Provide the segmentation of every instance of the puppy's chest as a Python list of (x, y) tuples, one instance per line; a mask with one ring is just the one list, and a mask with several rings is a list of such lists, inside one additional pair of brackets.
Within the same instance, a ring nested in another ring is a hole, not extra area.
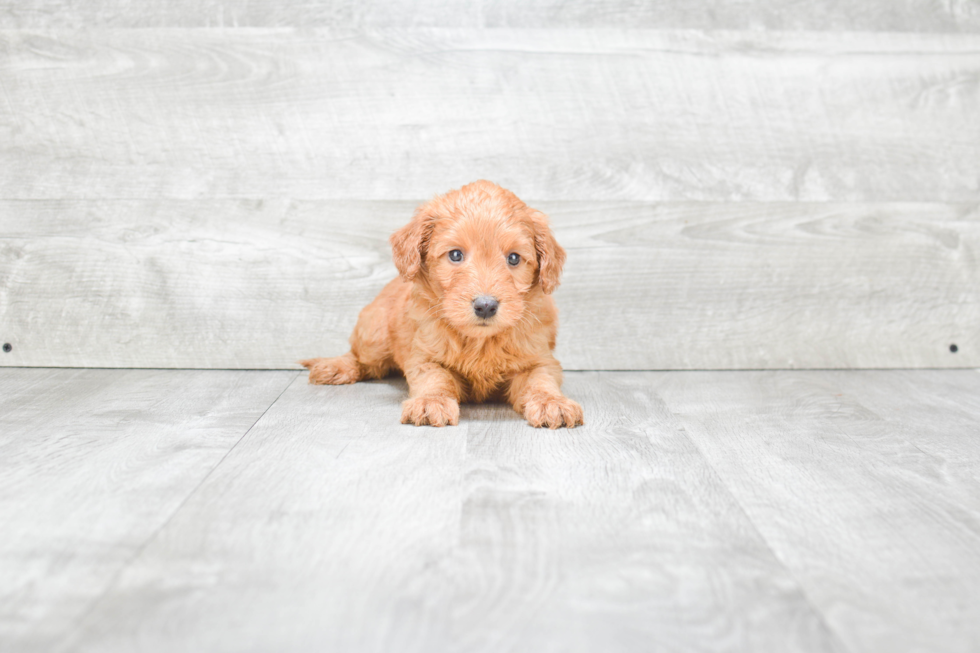
[(455, 372), (465, 380), (469, 386), (469, 400), (482, 401), (493, 395), (509, 379), (526, 367), (526, 355), (512, 347), (492, 342), (475, 344), (444, 352), (445, 358), (441, 363), (449, 369)]

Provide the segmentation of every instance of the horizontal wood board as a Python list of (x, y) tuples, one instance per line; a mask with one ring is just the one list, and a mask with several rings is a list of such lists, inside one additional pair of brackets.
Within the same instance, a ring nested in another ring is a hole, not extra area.
[(126, 567), (296, 377), (292, 372), (4, 369), (0, 374), (0, 631), (0, 650), (11, 653), (53, 652)]
[[(980, 211), (977, 204), (891, 204), (542, 202), (536, 206), (549, 213), (558, 239), (569, 252), (563, 283), (555, 295), (562, 315), (557, 354), (567, 369), (677, 369), (951, 367), (980, 367)], [(386, 238), (411, 215), (415, 202), (189, 200), (147, 201), (65, 201), (0, 201), (0, 339), (14, 348), (0, 357), (4, 366), (287, 368), (303, 357), (343, 354), (358, 313), (395, 274)]]
[(980, 5), (969, 0), (866, 0), (858, 4), (844, 0), (709, 0), (693, 3), (680, 0), (640, 3), (630, 0), (547, 0), (530, 3), (519, 0), (421, 0), (414, 2), (394, 2), (387, 0), (258, 1), (254, 0), (147, 0), (137, 3), (121, 0), (3, 0), (0, 4), (0, 27), (21, 28), (162, 27), (513, 27), (588, 27), (808, 30), (937, 32), (980, 32)]
[(0, 30), (0, 199), (196, 198), (419, 199), (478, 178), (491, 178), (530, 200), (877, 201), (978, 201), (980, 190), (980, 34), (946, 34), (586, 29), (162, 29)]
[(194, 650), (225, 651), (524, 651), (844, 651), (837, 639), (696, 449), (642, 382), (590, 373), (570, 376), (566, 391), (589, 407), (589, 424), (574, 431), (533, 430), (506, 406), (464, 407), (459, 427), (436, 429), (398, 425), (399, 404), (407, 391), (401, 380), (331, 388), (294, 383), (88, 613), (64, 648), (72, 652), (155, 651)]

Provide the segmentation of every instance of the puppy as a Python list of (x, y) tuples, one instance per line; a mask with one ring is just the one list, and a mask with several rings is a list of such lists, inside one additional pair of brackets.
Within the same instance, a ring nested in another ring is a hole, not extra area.
[(527, 206), (511, 192), (489, 181), (478, 181), (438, 197), (417, 209), (411, 221), (390, 237), (394, 262), (400, 274), (361, 313), (350, 340), (351, 352), (339, 357), (304, 360), (300, 363), (310, 370), (309, 381), (315, 384), (343, 384), (383, 377), (396, 370), (405, 374), (411, 395), (402, 405), (401, 423), (438, 426), (458, 424), (460, 401), (507, 400), (533, 427), (573, 427), (584, 423), (582, 406), (561, 394), (562, 369), (553, 355), (557, 329), (557, 310), (550, 295), (557, 286), (566, 254), (551, 233), (546, 215)]

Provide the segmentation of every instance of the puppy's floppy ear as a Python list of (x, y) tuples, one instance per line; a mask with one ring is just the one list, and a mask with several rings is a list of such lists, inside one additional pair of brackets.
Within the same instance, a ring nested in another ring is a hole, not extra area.
[(393, 260), (401, 276), (408, 281), (413, 280), (419, 273), (426, 253), (427, 247), (435, 222), (435, 216), (428, 210), (430, 205), (426, 204), (417, 209), (411, 221), (403, 227), (391, 235), (389, 240), (392, 248)]
[(566, 257), (566, 252), (556, 241), (549, 226), (547, 216), (543, 213), (533, 209), (528, 209), (534, 229), (534, 240), (538, 263), (538, 279), (544, 293), (549, 294), (559, 285), (561, 273)]

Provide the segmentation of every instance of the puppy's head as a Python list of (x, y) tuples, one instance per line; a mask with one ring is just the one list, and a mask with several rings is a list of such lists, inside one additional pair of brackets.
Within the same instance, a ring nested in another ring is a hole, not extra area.
[(487, 181), (478, 181), (438, 197), (418, 208), (411, 222), (390, 237), (394, 261), (402, 277), (423, 287), (434, 300), (439, 317), (464, 334), (477, 337), (491, 335), (513, 326), (521, 321), (529, 294), (536, 292), (551, 293), (558, 285), (566, 251), (554, 240), (545, 214), (528, 207), (511, 192)]

